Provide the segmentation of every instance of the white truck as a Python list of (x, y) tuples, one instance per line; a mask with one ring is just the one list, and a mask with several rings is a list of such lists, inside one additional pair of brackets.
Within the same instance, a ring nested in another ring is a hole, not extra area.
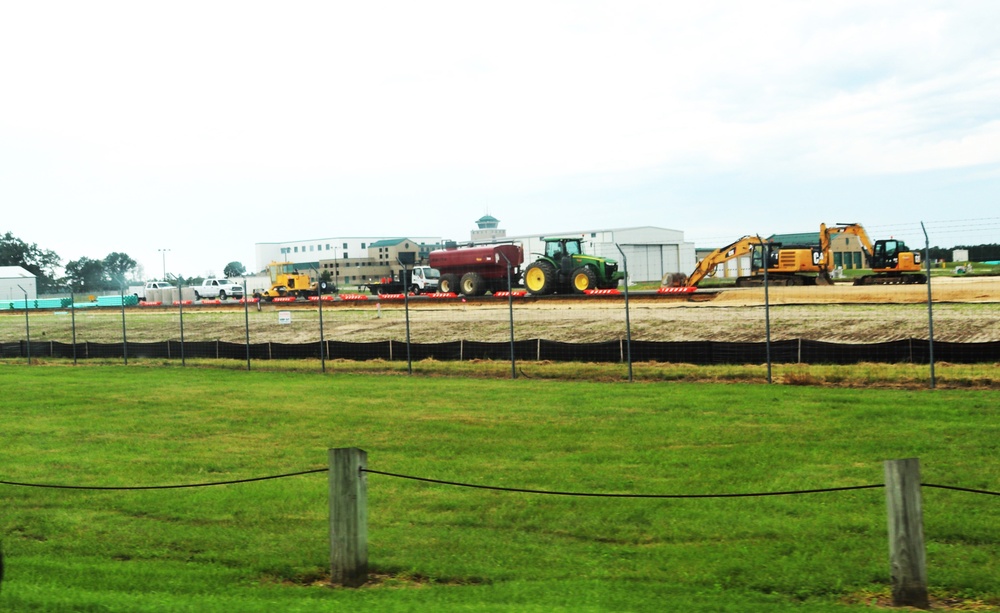
[(228, 297), (239, 299), (243, 299), (243, 286), (227, 278), (207, 278), (201, 285), (194, 288), (194, 292), (196, 300), (207, 299), (217, 299), (224, 300)]
[[(383, 277), (379, 281), (362, 284), (371, 294), (398, 294), (407, 291), (416, 294), (437, 292), (440, 276), (438, 270), (425, 265), (418, 265), (406, 271), (399, 270), (395, 276)], [(405, 277), (409, 277), (408, 282)]]

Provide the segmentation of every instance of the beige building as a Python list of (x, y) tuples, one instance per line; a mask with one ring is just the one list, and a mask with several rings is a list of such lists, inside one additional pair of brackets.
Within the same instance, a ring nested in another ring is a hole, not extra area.
[(400, 254), (413, 254), (413, 264), (425, 264), (431, 251), (442, 247), (440, 243), (428, 243), (406, 238), (379, 239), (366, 245), (367, 252), (364, 257), (328, 259), (320, 259), (318, 263), (320, 276), (327, 271), (337, 287), (357, 285), (369, 282), (374, 282), (384, 277), (395, 276), (404, 267), (398, 262), (406, 258)]

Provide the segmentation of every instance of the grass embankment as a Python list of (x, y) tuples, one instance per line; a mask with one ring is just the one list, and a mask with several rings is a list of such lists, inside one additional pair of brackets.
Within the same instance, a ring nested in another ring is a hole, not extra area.
[[(353, 446), (368, 450), (371, 469), (459, 482), (556, 491), (681, 494), (766, 492), (882, 483), (882, 460), (919, 456), (925, 482), (997, 491), (1000, 477), (996, 391), (910, 391), (671, 383), (637, 385), (576, 381), (470, 379), (166, 368), (66, 367), (0, 366), (3, 481), (94, 486), (139, 486), (212, 482), (323, 468), (328, 448)], [(45, 489), (0, 485), (4, 503), (0, 525), (8, 562), (0, 609), (42, 611), (305, 611), (353, 610), (578, 611), (856, 611), (889, 592), (884, 493), (879, 489), (782, 497), (682, 500), (582, 498), (465, 489), (369, 475), (370, 558), (378, 581), (357, 591), (323, 586), (328, 567), (326, 475), (314, 474), (245, 484), (187, 489), (112, 491)], [(1000, 551), (995, 497), (925, 488), (923, 501), (932, 593), (982, 608), (1000, 605)]]
[[(274, 373), (318, 373), (325, 368), (327, 373), (363, 375), (406, 375), (410, 373), (419, 377), (475, 379), (512, 379), (512, 366), (509, 361), (473, 360), (443, 362), (430, 359), (411, 362), (376, 360), (361, 361), (339, 360), (296, 359), (298, 360), (252, 360), (250, 370)], [(930, 365), (901, 363), (859, 363), (842, 365), (822, 364), (773, 364), (771, 370), (771, 382), (778, 385), (867, 388), (900, 388), (925, 389), (931, 387)], [(768, 369), (766, 364), (697, 365), (678, 363), (641, 362), (632, 364), (633, 381), (640, 383), (686, 382), (691, 383), (768, 383)], [(519, 379), (597, 382), (628, 382), (629, 370), (627, 364), (535, 361), (516, 361), (513, 369)], [(936, 362), (935, 367), (935, 388), (1000, 389), (1000, 363), (959, 364)], [(187, 359), (187, 367), (226, 370), (247, 370), (247, 361), (212, 359)], [(176, 368), (180, 366), (180, 360), (129, 359), (129, 365), (137, 368), (152, 367)], [(122, 359), (90, 359), (80, 363), (90, 366), (121, 366)], [(43, 366), (70, 365), (70, 359), (32, 359), (32, 365)], [(0, 365), (25, 365), (25, 359), (0, 359)]]

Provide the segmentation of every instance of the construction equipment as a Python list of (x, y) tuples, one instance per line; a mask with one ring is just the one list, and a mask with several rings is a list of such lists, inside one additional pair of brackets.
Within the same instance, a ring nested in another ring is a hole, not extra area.
[(826, 257), (828, 266), (832, 266), (831, 246), (834, 236), (841, 234), (855, 235), (859, 240), (867, 263), (874, 273), (855, 278), (854, 285), (905, 284), (926, 284), (927, 278), (921, 267), (921, 259), (919, 251), (910, 251), (902, 240), (884, 239), (872, 241), (861, 224), (855, 223), (839, 223), (835, 226), (828, 228), (821, 223), (821, 247)]
[(545, 245), (545, 254), (539, 254), (538, 259), (526, 267), (523, 275), (525, 287), (531, 294), (540, 295), (555, 293), (582, 293), (591, 289), (615, 289), (624, 277), (624, 273), (618, 270), (617, 260), (590, 255), (586, 255), (583, 251), (580, 238), (543, 238)]
[(371, 282), (362, 284), (372, 295), (393, 294), (402, 294), (408, 292), (417, 295), (424, 293), (435, 293), (438, 288), (440, 276), (437, 270), (425, 265), (417, 265), (410, 269), (399, 270), (394, 275), (391, 271), (388, 276), (381, 277), (378, 282)]
[(271, 262), (268, 266), (271, 284), (270, 288), (259, 293), (259, 298), (268, 302), (279, 297), (284, 298), (288, 297), (305, 298), (318, 295), (318, 283), (311, 281), (308, 275), (298, 271), (295, 264), (291, 262)]
[(520, 243), (508, 243), (461, 247), (454, 243), (447, 243), (444, 249), (430, 251), (428, 264), (440, 272), (439, 290), (445, 293), (460, 293), (466, 296), (481, 296), (488, 292), (493, 293), (507, 289), (509, 273), (511, 285), (517, 283), (521, 272), (520, 267), (523, 262), (523, 249)]
[(828, 285), (832, 283), (827, 270), (825, 254), (820, 247), (811, 245), (796, 245), (790, 246), (767, 242), (755, 236), (745, 236), (730, 244), (714, 251), (700, 261), (690, 276), (678, 272), (664, 276), (661, 285), (665, 287), (695, 287), (705, 278), (713, 276), (718, 266), (733, 259), (751, 255), (750, 275), (736, 277), (735, 284), (738, 288), (764, 285), (765, 275), (769, 284), (789, 286), (812, 285)]

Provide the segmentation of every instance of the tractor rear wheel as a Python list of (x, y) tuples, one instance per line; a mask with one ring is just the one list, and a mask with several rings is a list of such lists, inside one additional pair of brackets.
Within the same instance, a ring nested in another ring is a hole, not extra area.
[(484, 293), (484, 285), (482, 277), (478, 273), (472, 272), (463, 274), (459, 286), (461, 290), (461, 293), (467, 296), (478, 296)]
[(459, 285), (459, 279), (458, 275), (448, 273), (441, 276), (439, 282), (439, 291), (443, 293), (458, 293)]
[(575, 293), (583, 293), (589, 289), (594, 289), (597, 285), (597, 277), (595, 272), (590, 268), (586, 266), (582, 266), (573, 271), (571, 282), (572, 288)]
[(531, 294), (540, 295), (550, 294), (554, 289), (557, 282), (555, 269), (548, 261), (540, 260), (531, 264), (525, 269), (523, 277), (525, 286)]

